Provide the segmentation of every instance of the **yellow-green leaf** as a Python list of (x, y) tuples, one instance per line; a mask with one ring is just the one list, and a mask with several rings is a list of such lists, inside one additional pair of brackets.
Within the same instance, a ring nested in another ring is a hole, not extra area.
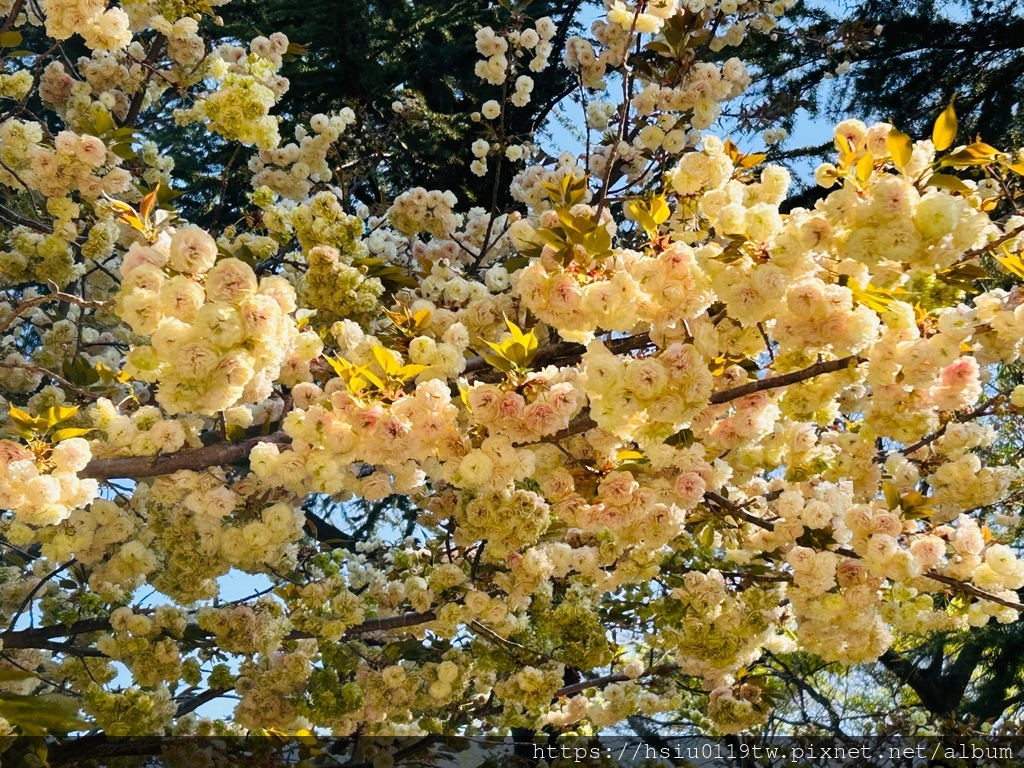
[(29, 413), (10, 404), (8, 414), (11, 421), (15, 424), (32, 433), (42, 433), (47, 429), (48, 425), (46, 419), (31, 416)]
[(997, 149), (983, 142), (975, 142), (963, 148), (944, 157), (939, 166), (954, 166), (963, 167), (985, 165), (994, 162), (1002, 153)]
[(752, 168), (766, 160), (767, 156), (765, 153), (754, 153), (742, 157), (739, 163), (740, 167), (747, 169)]
[(57, 424), (72, 418), (78, 413), (78, 406), (49, 406), (44, 413), (45, 418), (49, 427), (53, 427)]
[[(612, 244), (612, 238), (605, 226), (599, 226), (587, 235), (584, 245), (587, 251), (592, 257), (599, 258), (605, 256), (611, 248)], [(506, 269), (510, 268), (506, 263)]]
[(39, 736), (49, 733), (67, 733), (85, 728), (88, 724), (77, 716), (78, 703), (69, 696), (55, 695), (23, 695), (8, 693), (0, 693), (0, 715), (27, 735)]
[(838, 133), (835, 137), (835, 143), (839, 151), (839, 167), (843, 169), (847, 168), (852, 160), (856, 153), (854, 148), (846, 137)]
[(886, 137), (886, 145), (895, 166), (900, 169), (906, 166), (911, 160), (913, 149), (912, 141), (909, 136), (893, 126), (889, 131)]
[(428, 369), (429, 366), (418, 364), (407, 364), (398, 371), (397, 376), (399, 378), (404, 382), (414, 378), (424, 371)]
[(936, 151), (942, 151), (950, 147), (955, 140), (958, 130), (958, 123), (955, 111), (952, 102), (941, 112), (933, 127), (932, 136), (932, 140)]
[(971, 189), (961, 180), (954, 176), (946, 174), (933, 173), (928, 179), (926, 183), (929, 186), (965, 193), (970, 193)]
[(160, 186), (159, 181), (153, 191), (143, 197), (139, 206), (139, 215), (142, 220), (148, 221), (151, 213), (157, 202)]
[(28, 670), (6, 667), (8, 668), (0, 668), (0, 683), (6, 683), (38, 678), (36, 674)]
[(1024, 280), (1024, 262), (1018, 254), (1011, 253), (1004, 245), (1003, 252), (1004, 256), (995, 256), (996, 260), (1009, 272)]
[(482, 354), (483, 359), (490, 365), (498, 370), (507, 373), (511, 371), (513, 367), (511, 361), (508, 360), (501, 356), (494, 355)]
[(667, 221), (671, 214), (671, 211), (664, 196), (662, 195), (656, 195), (651, 201), (649, 209), (651, 217), (657, 226)]
[(10, 30), (0, 34), (0, 47), (5, 48), (12, 48), (22, 44), (23, 36), (21, 32), (14, 30)]
[(421, 330), (427, 327), (432, 319), (432, 313), (430, 309), (422, 309), (412, 314), (413, 326), (415, 330)]
[(386, 349), (376, 344), (373, 349), (374, 358), (383, 370), (386, 375), (391, 376), (397, 374), (401, 368), (401, 366), (391, 353)]
[(874, 165), (874, 159), (870, 152), (866, 152), (857, 163), (856, 170), (857, 177), (862, 183), (867, 181), (870, 177), (873, 171)]
[(851, 290), (854, 300), (874, 311), (880, 314), (888, 312), (894, 300), (895, 300), (891, 292), (882, 290), (870, 285), (870, 284), (862, 288), (855, 280), (851, 279), (847, 282), (847, 287)]
[(354, 369), (355, 374), (364, 378), (375, 386), (378, 390), (384, 390), (385, 386), (384, 382), (367, 368), (363, 366)]
[(86, 435), (92, 432), (92, 429), (84, 428), (66, 428), (55, 431), (50, 437), (51, 442), (55, 444), (65, 440)]
[(498, 343), (491, 342), (488, 340), (484, 340), (486, 344), (490, 347), (500, 356), (506, 359), (509, 345), (514, 342), (510, 339), (506, 339)]
[(658, 223), (652, 215), (650, 210), (645, 202), (641, 200), (632, 200), (627, 202), (627, 207), (629, 212), (632, 216), (642, 227), (650, 239), (656, 238), (658, 233)]
[(134, 159), (137, 155), (130, 143), (124, 142), (118, 142), (110, 145), (110, 149), (115, 155), (124, 160), (129, 160)]
[(97, 362), (94, 369), (98, 377), (108, 384), (115, 382), (123, 384), (131, 380), (131, 376), (126, 371), (115, 371), (101, 362)]
[(889, 510), (894, 510), (900, 507), (900, 493), (894, 484), (890, 482), (885, 482), (883, 485), (884, 494), (887, 506)]
[(349, 361), (343, 358), (334, 358), (325, 356), (325, 360), (338, 376), (344, 377), (350, 373), (352, 365)]
[(104, 109), (97, 111), (94, 120), (94, 128), (97, 136), (102, 136), (115, 129), (115, 122), (109, 113)]

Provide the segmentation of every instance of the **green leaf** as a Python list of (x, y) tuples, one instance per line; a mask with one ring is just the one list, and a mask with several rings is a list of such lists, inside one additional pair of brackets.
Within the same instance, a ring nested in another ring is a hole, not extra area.
[(30, 679), (34, 679), (38, 676), (30, 671), (16, 668), (0, 668), (0, 683), (6, 683), (20, 681)]
[(94, 129), (97, 136), (102, 136), (115, 129), (115, 124), (109, 113), (105, 110), (101, 110), (97, 112), (94, 122)]
[(84, 387), (94, 384), (100, 380), (100, 373), (83, 357), (79, 356), (69, 360), (65, 360), (62, 364), (62, 372), (65, 378), (74, 384)]
[(13, 725), (18, 727), (25, 735), (44, 735), (48, 733), (66, 733), (87, 728), (89, 724), (78, 716), (78, 704), (68, 696), (52, 695), (37, 696), (0, 693), (0, 715)]
[(110, 146), (111, 151), (118, 157), (124, 160), (130, 160), (136, 158), (137, 154), (130, 143), (118, 142)]
[(537, 234), (544, 244), (548, 245), (557, 250), (565, 248), (567, 244), (566, 238), (549, 229), (537, 229)]
[(23, 36), (21, 32), (14, 30), (10, 30), (0, 34), (0, 47), (5, 48), (13, 48), (21, 44), (23, 40)]
[(510, 274), (529, 265), (530, 259), (524, 256), (520, 256), (507, 259), (502, 265)]
[(969, 292), (974, 289), (973, 281), (990, 277), (989, 271), (977, 264), (961, 263), (937, 273), (937, 278), (947, 284)]
[(682, 430), (664, 441), (666, 445), (673, 446), (681, 446), (685, 448), (691, 447), (694, 442), (694, 436), (691, 430), (687, 428)]

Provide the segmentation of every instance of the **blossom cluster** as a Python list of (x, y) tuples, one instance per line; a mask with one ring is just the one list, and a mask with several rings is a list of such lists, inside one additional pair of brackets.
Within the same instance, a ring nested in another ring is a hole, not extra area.
[(263, 149), (251, 158), (249, 168), (253, 173), (252, 186), (257, 189), (265, 187), (287, 199), (301, 201), (306, 199), (315, 184), (329, 181), (333, 175), (327, 157), (332, 146), (349, 126), (355, 122), (355, 116), (351, 109), (346, 108), (335, 114), (316, 114), (310, 119), (309, 130), (302, 126), (295, 127), (294, 142), (268, 149)]
[(127, 357), (130, 373), (144, 382), (160, 382), (157, 400), (170, 415), (190, 411), (210, 415), (244, 403), (258, 403), (268, 398), (284, 367), (303, 365), (320, 353), (320, 341), (314, 334), (299, 332), (290, 314), (295, 308), (295, 290), (285, 279), (271, 275), (258, 280), (251, 267), (236, 258), (219, 259), (216, 242), (206, 231), (194, 226), (185, 226), (149, 245), (136, 242), (129, 248), (121, 267), (123, 279), (117, 298), (119, 314), (137, 335), (149, 336), (149, 344), (134, 347)]
[(280, 142), (278, 119), (269, 113), (279, 97), (285, 93), (289, 86), (288, 80), (278, 73), (289, 44), (287, 37), (279, 31), (268, 38), (258, 37), (251, 42), (248, 53), (241, 47), (225, 44), (215, 50), (207, 65), (207, 75), (218, 83), (215, 91), (200, 96), (191, 107), (175, 111), (175, 119), (181, 126), (193, 122), (202, 122), (210, 130), (229, 140), (235, 140), (247, 145), (254, 145), (263, 150), (274, 150)]
[(78, 473), (86, 467), (91, 457), (90, 444), (82, 438), (76, 437), (59, 442), (40, 456), (22, 443), (9, 440), (0, 440), (0, 467), (3, 471), (0, 481), (0, 507), (11, 511), (16, 522), (22, 526), (42, 527), (55, 525), (67, 519), (75, 510), (87, 507), (97, 497), (98, 485), (96, 480), (79, 478)]
[[(843, 665), (874, 661), (904, 637), (1015, 621), (1024, 577), (1008, 505), (1023, 483), (1001, 430), (1024, 406), (1024, 388), (1003, 386), (999, 368), (1024, 354), (1023, 218), (1000, 216), (1011, 187), (972, 178), (1011, 161), (986, 145), (908, 139), (889, 125), (846, 120), (836, 128), (836, 161), (819, 167), (820, 200), (789, 209), (790, 172), (706, 132), (751, 79), (738, 58), (701, 62), (696, 41), (718, 52), (772, 26), (789, 2), (609, 2), (590, 39), (572, 35), (559, 55), (591, 93), (586, 128), (604, 133), (585, 154), (533, 159), (530, 138), (503, 135), (505, 113), (528, 106), (560, 31), (549, 17), (478, 30), (476, 75), (508, 93), (481, 105), (473, 174), (497, 152), (516, 165), (510, 213), (463, 205), (464, 193), (416, 186), (371, 209), (344, 192), (334, 148), (355, 113), (315, 114), (283, 144), (275, 105), (288, 86), (283, 67), (291, 45), (281, 33), (208, 50), (193, 4), (43, 2), (15, 24), (40, 26), (57, 42), (80, 33), (90, 54), (31, 63), (50, 122), (11, 115), (0, 123), (0, 183), (20, 216), (0, 242), (0, 388), (7, 432), (0, 442), (0, 537), (36, 558), (31, 566), (0, 569), (0, 616), (20, 640), (18, 618), (28, 606), (46, 627), (81, 627), (90, 653), (15, 647), (40, 691), (66, 685), (94, 724), (109, 735), (273, 729), (402, 735), (441, 731), (454, 710), (499, 729), (556, 727), (585, 733), (694, 704), (721, 733), (756, 727), (772, 704), (748, 669), (762, 657), (800, 650)], [(250, 208), (229, 227), (184, 222), (157, 187), (171, 185), (174, 162), (128, 123), (165, 109), (168, 88), (187, 95), (173, 118), (252, 149)], [(200, 687), (237, 695), (232, 724), (197, 724), (175, 712)], [(234, 571), (264, 576), (270, 586), (240, 600), (222, 601), (223, 576)], [(37, 85), (25, 65), (0, 74), (0, 95), (25, 100)], [(1000, 288), (975, 279), (991, 252), (1006, 271)], [(638, 85), (621, 103), (603, 87), (611, 73)], [(143, 608), (141, 596), (154, 590), (174, 604)]]

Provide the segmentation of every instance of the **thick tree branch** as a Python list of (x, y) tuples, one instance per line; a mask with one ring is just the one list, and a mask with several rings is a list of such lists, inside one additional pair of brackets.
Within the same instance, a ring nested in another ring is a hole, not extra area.
[(423, 612), (408, 612), (394, 616), (368, 619), (359, 624), (348, 629), (345, 636), (356, 636), (378, 631), (386, 631), (405, 628), (431, 622), (436, 619), (436, 614), (430, 610)]
[(182, 470), (202, 470), (210, 467), (234, 464), (245, 461), (254, 447), (263, 442), (284, 445), (290, 443), (290, 437), (281, 430), (270, 435), (251, 438), (232, 443), (222, 442), (196, 449), (181, 451), (172, 454), (92, 460), (81, 473), (80, 477), (104, 480), (117, 478), (134, 479), (170, 474)]
[(124, 119), (120, 122), (121, 127), (131, 126), (137, 118), (142, 107), (149, 83), (153, 73), (153, 65), (161, 54), (167, 39), (162, 33), (156, 33), (146, 58), (142, 63), (143, 67), (147, 69), (147, 76), (134, 95)]
[[(83, 655), (95, 655), (99, 652), (82, 652), (82, 649), (67, 647), (49, 642), (56, 638), (72, 638), (86, 634), (110, 631), (111, 627), (110, 618), (85, 619), (69, 625), (62, 624), (19, 630), (12, 630), (0, 633), (0, 642), (3, 648), (48, 648)], [(432, 610), (423, 612), (408, 612), (396, 615), (369, 619), (348, 629), (344, 636), (353, 637), (374, 632), (395, 630), (428, 623), (436, 619), (436, 615)], [(294, 637), (310, 637), (298, 634)]]
[(232, 689), (222, 688), (211, 688), (188, 698), (182, 701), (179, 705), (175, 715), (178, 718), (190, 713), (201, 706), (225, 694)]

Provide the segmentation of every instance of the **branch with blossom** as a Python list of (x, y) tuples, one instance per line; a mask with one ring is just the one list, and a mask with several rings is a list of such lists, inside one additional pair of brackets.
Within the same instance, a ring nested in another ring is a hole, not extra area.
[[(0, 98), (13, 104), (0, 122), (0, 374), (3, 436), (0, 440), (0, 673), (0, 735), (96, 729), (96, 755), (122, 737), (316, 731), (386, 735), (497, 729), (598, 731), (635, 718), (702, 709), (720, 734), (758, 727), (772, 706), (750, 667), (797, 650), (843, 666), (878, 660), (903, 638), (1019, 620), (1024, 575), (1005, 502), (1021, 494), (1021, 468), (989, 449), (1024, 406), (1024, 387), (995, 387), (994, 377), (1024, 354), (1019, 158), (978, 141), (959, 144), (953, 107), (938, 116), (931, 139), (914, 140), (891, 125), (845, 120), (835, 130), (836, 158), (815, 173), (826, 194), (813, 208), (786, 210), (790, 173), (707, 131), (751, 81), (743, 63), (722, 53), (751, 33), (769, 32), (788, 3), (613, 2), (584, 38), (514, 7), (507, 28), (477, 30), (478, 76), (496, 91), (480, 108), (473, 166), (516, 210), (466, 206), (453, 191), (412, 187), (372, 212), (345, 193), (331, 158), (356, 117), (352, 109), (286, 120), (276, 113), (297, 46), (280, 33), (214, 45), (202, 33), (213, 5), (41, 1), (38, 14), (13, 8), (2, 30), (47, 39), (48, 49), (2, 61)], [(173, 160), (150, 137), (149, 124), (204, 127), (248, 173), (251, 188), (243, 211), (222, 202), (212, 225), (183, 220)], [(586, 93), (586, 152), (552, 157), (505, 131), (507, 113), (524, 107), (556, 52)], [(46, 693), (65, 715), (32, 720), (28, 699)], [(225, 577), (258, 582), (245, 598), (222, 601)], [(89, 52), (72, 63), (61, 47), (75, 34)], [(231, 713), (206, 705), (231, 692)]]

